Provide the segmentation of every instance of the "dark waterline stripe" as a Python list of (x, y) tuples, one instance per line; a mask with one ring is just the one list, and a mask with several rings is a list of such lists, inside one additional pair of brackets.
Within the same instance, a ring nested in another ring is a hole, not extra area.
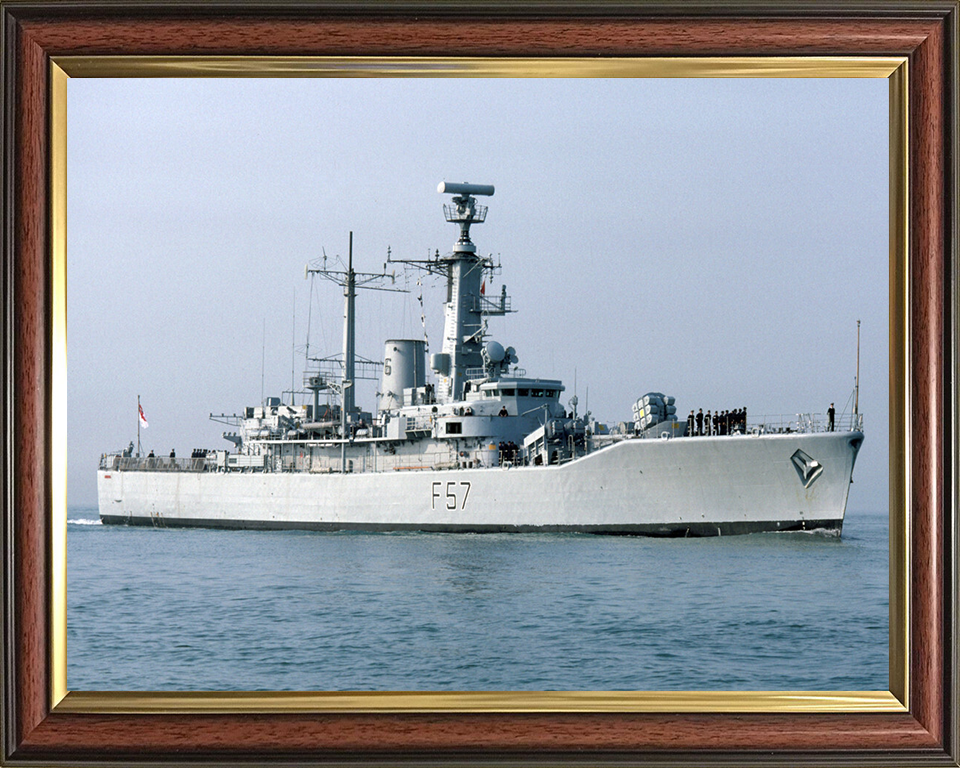
[(576, 526), (558, 525), (535, 526), (525, 525), (435, 524), (398, 524), (220, 520), (196, 518), (159, 518), (113, 515), (100, 515), (103, 524), (140, 526), (160, 528), (203, 528), (245, 530), (280, 530), (388, 532), (509, 533), (564, 533), (576, 532), (600, 535), (618, 535), (672, 538), (683, 537), (709, 537), (768, 532), (789, 532), (822, 530), (840, 534), (843, 520), (810, 520), (783, 525), (773, 521), (758, 521), (711, 523), (695, 523), (685, 526), (674, 526), (655, 524), (581, 525)]

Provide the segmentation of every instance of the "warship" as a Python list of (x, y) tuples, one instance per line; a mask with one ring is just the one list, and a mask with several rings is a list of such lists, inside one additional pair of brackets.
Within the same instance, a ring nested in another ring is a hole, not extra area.
[[(231, 449), (195, 449), (189, 458), (143, 456), (139, 446), (102, 455), (98, 471), (99, 512), (102, 523), (170, 527), (453, 532), (569, 532), (663, 536), (714, 536), (772, 531), (822, 530), (841, 534), (855, 460), (865, 435), (858, 407), (847, 417), (747, 418), (746, 409), (678, 420), (675, 398), (652, 391), (632, 402), (633, 420), (607, 426), (579, 410), (576, 395), (563, 405), (561, 380), (527, 376), (515, 349), (489, 337), (488, 318), (513, 312), (506, 288), (487, 296), (487, 279), (502, 268), (491, 257), (478, 255), (470, 228), (485, 221), (487, 210), (476, 198), (493, 196), (493, 185), (441, 182), (437, 191), (453, 197), (443, 207), (446, 221), (459, 226), (459, 237), (448, 254), (388, 261), (446, 279), (442, 351), (430, 354), (425, 337), (387, 339), (381, 362), (360, 358), (355, 350), (355, 299), (360, 288), (390, 289), (390, 275), (355, 272), (351, 232), (348, 260), (339, 270), (317, 262), (305, 272), (343, 287), (344, 303), (343, 353), (327, 358), (308, 358), (300, 405), (272, 396), (238, 414), (210, 415), (233, 429), (222, 433)], [(379, 381), (379, 401), (374, 411), (365, 411), (355, 403), (356, 382), (367, 377)]]

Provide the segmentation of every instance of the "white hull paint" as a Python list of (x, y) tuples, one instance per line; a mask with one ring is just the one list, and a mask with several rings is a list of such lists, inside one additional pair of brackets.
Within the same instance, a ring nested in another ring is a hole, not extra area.
[[(98, 471), (99, 514), (106, 523), (229, 528), (289, 528), (323, 530), (522, 531), (577, 531), (599, 533), (662, 535), (723, 535), (758, 531), (826, 528), (841, 531), (854, 463), (864, 435), (854, 432), (622, 440), (561, 466), (371, 472), (352, 474), (320, 474), (300, 472), (222, 472)], [(793, 458), (799, 450), (816, 463), (812, 481)]]

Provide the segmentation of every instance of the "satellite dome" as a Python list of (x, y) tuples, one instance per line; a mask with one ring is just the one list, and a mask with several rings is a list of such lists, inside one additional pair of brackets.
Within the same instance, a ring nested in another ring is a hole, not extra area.
[(487, 357), (491, 362), (496, 363), (502, 362), (505, 356), (505, 351), (503, 346), (499, 343), (495, 341), (490, 341), (485, 346), (485, 352)]

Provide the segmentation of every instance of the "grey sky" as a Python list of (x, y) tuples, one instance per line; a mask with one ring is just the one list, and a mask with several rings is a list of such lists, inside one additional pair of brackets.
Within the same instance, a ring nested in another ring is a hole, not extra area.
[[(354, 230), (354, 267), (365, 272), (381, 269), (389, 245), (397, 258), (419, 258), (452, 247), (457, 229), (443, 221), (439, 180), (495, 184), (487, 221), (472, 231), (480, 252), (501, 256), (503, 271), (489, 291), (505, 283), (517, 313), (491, 322), (492, 338), (515, 347), (527, 374), (563, 378), (572, 397), (575, 370), (580, 403), (604, 421), (629, 421), (632, 401), (649, 390), (675, 395), (679, 412), (747, 406), (751, 415), (824, 412), (831, 401), (849, 412), (856, 364), (856, 320), (862, 319), (860, 404), (867, 436), (855, 473), (849, 509), (883, 511), (887, 503), (888, 237), (887, 82), (879, 79), (691, 80), (370, 79), (70, 80), (68, 88), (68, 275), (69, 503), (95, 505), (98, 456), (135, 440), (138, 393), (151, 426), (141, 434), (145, 449), (188, 455), (194, 447), (230, 447), (208, 413), (235, 412), (260, 400), (262, 353), (267, 396), (290, 388), (296, 305), (296, 381), (301, 376), (310, 284), (303, 279), (303, 265), (322, 254), (346, 256), (348, 232)], [(382, 360), (383, 340), (421, 335), (416, 290), (409, 295), (362, 292), (358, 300), (358, 353)], [(310, 351), (332, 355), (342, 347), (342, 296), (334, 285), (316, 284)], [(431, 351), (439, 351), (443, 291), (428, 277), (424, 295)], [(358, 404), (373, 411), (375, 385), (359, 389)]]

